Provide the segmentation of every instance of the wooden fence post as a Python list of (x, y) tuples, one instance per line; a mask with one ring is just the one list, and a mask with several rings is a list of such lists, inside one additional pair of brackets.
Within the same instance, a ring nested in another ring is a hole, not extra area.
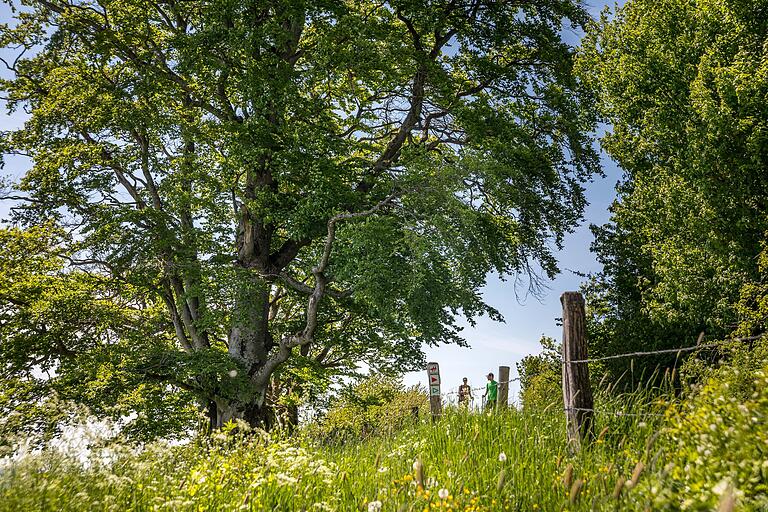
[(498, 375), (498, 396), (497, 405), (502, 408), (506, 408), (508, 404), (509, 377), (510, 371), (510, 366), (499, 366)]
[(440, 376), (438, 363), (434, 362), (429, 362), (427, 365), (428, 381), (430, 401), (430, 407), (433, 421), (441, 415), (442, 411), (442, 398), (440, 392)]
[(563, 337), (562, 341), (563, 373), (562, 377), (563, 395), (566, 417), (568, 442), (572, 451), (578, 451), (584, 441), (591, 440), (593, 436), (593, 397), (589, 379), (588, 362), (574, 363), (570, 362), (588, 359), (587, 347), (585, 303), (583, 296), (578, 292), (564, 292), (561, 297), (561, 302), (563, 309)]

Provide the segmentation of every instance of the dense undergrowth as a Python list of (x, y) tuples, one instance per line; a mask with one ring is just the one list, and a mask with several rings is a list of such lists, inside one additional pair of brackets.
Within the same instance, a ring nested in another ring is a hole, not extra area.
[(450, 409), (440, 421), (416, 420), (391, 433), (378, 433), (357, 441), (331, 442), (305, 433), (286, 438), (238, 430), (199, 438), (183, 446), (112, 447), (94, 451), (87, 465), (49, 451), (5, 463), (0, 474), (0, 510), (319, 510), (408, 511), (437, 510), (658, 510), (767, 509), (768, 435), (763, 427), (768, 413), (768, 367), (745, 357), (708, 374), (703, 382), (677, 399), (671, 389), (646, 389), (618, 396), (605, 392), (598, 393), (594, 443), (576, 455), (570, 455), (564, 441), (564, 421), (561, 406), (480, 415)]

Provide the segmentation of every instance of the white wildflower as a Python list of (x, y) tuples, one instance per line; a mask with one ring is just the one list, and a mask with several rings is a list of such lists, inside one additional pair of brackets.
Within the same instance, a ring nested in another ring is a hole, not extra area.
[(501, 462), (506, 462), (507, 458), (506, 454), (503, 452), (501, 452), (498, 457), (498, 460)]
[(388, 471), (388, 467), (383, 467), (385, 466), (378, 468), (378, 472), (380, 473), (384, 473)]
[(291, 485), (295, 485), (298, 481), (298, 479), (287, 474), (283, 473), (278, 473), (275, 475), (278, 486)]
[(712, 489), (714, 493), (718, 495), (722, 495), (728, 488), (730, 485), (729, 481), (726, 479), (722, 479)]
[(380, 512), (382, 508), (382, 502), (378, 500), (367, 503), (369, 504), (368, 505), (368, 512)]
[(238, 373), (239, 372), (235, 369), (233, 369), (228, 372), (229, 377), (233, 378), (237, 377)]
[(447, 499), (449, 495), (449, 491), (447, 489), (443, 488), (438, 491), (438, 496), (441, 500), (445, 500)]

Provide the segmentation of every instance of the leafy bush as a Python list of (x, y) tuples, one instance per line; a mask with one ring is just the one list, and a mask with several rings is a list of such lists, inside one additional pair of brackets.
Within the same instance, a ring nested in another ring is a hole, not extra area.
[[(764, 333), (768, 331), (768, 240), (763, 242), (763, 248), (758, 258), (758, 266), (760, 277), (756, 281), (745, 284), (741, 289), (741, 296), (737, 307), (740, 318), (740, 325), (738, 331), (739, 335), (748, 336), (757, 333)], [(765, 236), (768, 239), (768, 232)]]
[(305, 428), (305, 433), (311, 437), (326, 442), (343, 442), (349, 440), (362, 439), (375, 434), (389, 434), (415, 422), (413, 411), (417, 409), (420, 416), (424, 417), (429, 412), (429, 402), (427, 392), (422, 386), (405, 387), (398, 379), (378, 374), (373, 374), (360, 382), (346, 387), (331, 405), (323, 418)]
[(760, 343), (755, 347), (733, 344), (722, 352), (725, 362), (716, 368), (699, 360), (689, 360), (683, 375), (684, 382), (691, 382), (686, 399), (674, 402), (668, 413), (667, 427), (660, 440), (668, 462), (661, 473), (647, 482), (643, 491), (652, 497), (655, 508), (687, 510), (712, 510), (725, 500), (734, 499), (745, 509), (768, 510), (768, 432), (764, 427), (768, 412), (768, 344)]
[(520, 395), (521, 402), (524, 409), (543, 409), (554, 405), (562, 407), (562, 368), (560, 354), (560, 346), (551, 338), (543, 336), (540, 341), (543, 348), (542, 353), (535, 355), (529, 355), (523, 358), (517, 365), (521, 388)]

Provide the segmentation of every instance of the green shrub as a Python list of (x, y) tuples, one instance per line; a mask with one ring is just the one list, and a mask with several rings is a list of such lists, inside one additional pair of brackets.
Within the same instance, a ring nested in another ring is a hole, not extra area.
[(764, 428), (768, 415), (768, 347), (764, 342), (752, 348), (736, 343), (722, 351), (723, 363), (716, 367), (705, 365), (698, 359), (688, 360), (683, 379), (691, 386), (683, 400), (676, 401), (668, 411), (667, 427), (660, 440), (665, 452), (666, 465), (663, 470), (647, 483), (642, 492), (651, 496), (655, 508), (679, 510), (713, 510), (730, 494), (735, 497), (741, 510), (768, 510), (768, 431)]
[(429, 410), (429, 402), (427, 392), (424, 388), (419, 386), (405, 387), (398, 379), (378, 374), (374, 374), (360, 382), (345, 388), (331, 405), (323, 418), (307, 426), (304, 431), (309, 437), (325, 442), (340, 442), (363, 439), (372, 435), (391, 434), (414, 422), (414, 409), (418, 409), (418, 416), (425, 417)]
[(540, 341), (543, 348), (541, 353), (524, 357), (517, 365), (521, 388), (520, 395), (521, 404), (524, 409), (542, 410), (548, 407), (562, 407), (562, 369), (560, 351), (560, 346), (551, 338), (543, 336)]

